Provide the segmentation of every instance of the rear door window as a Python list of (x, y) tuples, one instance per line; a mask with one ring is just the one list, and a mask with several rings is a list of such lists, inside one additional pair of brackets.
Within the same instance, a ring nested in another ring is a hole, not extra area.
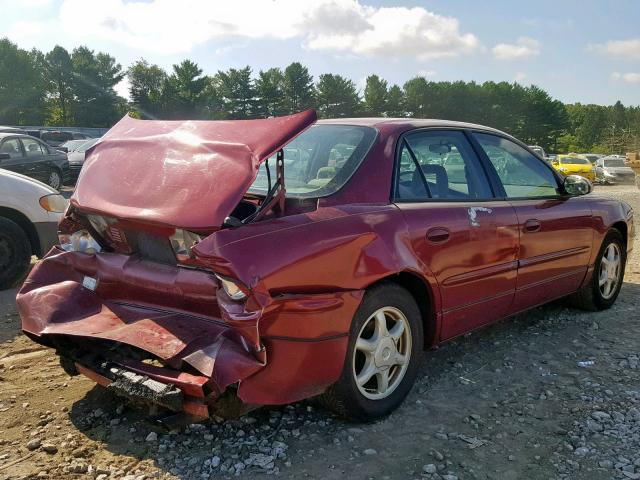
[(493, 194), (483, 168), (463, 132), (455, 131), (424, 130), (409, 134), (404, 137), (396, 173), (396, 199), (407, 201), (423, 201), (431, 199), (450, 200), (461, 200), (470, 199), (475, 200), (492, 198)]
[(37, 141), (33, 139), (26, 138), (22, 138), (22, 143), (27, 157), (40, 157), (46, 154), (48, 152), (43, 151), (42, 145)]

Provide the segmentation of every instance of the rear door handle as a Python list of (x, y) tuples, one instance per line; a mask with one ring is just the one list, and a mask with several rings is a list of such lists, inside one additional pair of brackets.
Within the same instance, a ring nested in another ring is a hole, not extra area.
[(433, 227), (427, 231), (426, 235), (427, 239), (430, 243), (439, 244), (447, 242), (450, 238), (450, 234), (449, 230), (443, 227)]
[(541, 228), (541, 222), (535, 219), (528, 219), (524, 224), (524, 231), (529, 233), (538, 232)]

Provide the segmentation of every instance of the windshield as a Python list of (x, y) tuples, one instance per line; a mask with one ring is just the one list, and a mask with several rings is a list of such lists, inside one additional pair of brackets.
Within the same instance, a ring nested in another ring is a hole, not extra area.
[(624, 167), (626, 166), (624, 160), (620, 159), (604, 159), (603, 161), (604, 167)]
[(73, 134), (66, 132), (45, 132), (41, 134), (41, 139), (46, 142), (55, 142), (60, 144), (69, 140), (73, 140)]
[(61, 145), (62, 146), (67, 148), (69, 152), (74, 151), (75, 151), (87, 140), (71, 140), (66, 142)]
[(560, 163), (562, 164), (569, 165), (573, 165), (590, 164), (590, 163), (587, 159), (574, 157), (566, 157), (560, 159)]
[(76, 148), (76, 151), (80, 152), (84, 152), (94, 145), (99, 139), (100, 138), (93, 138), (95, 139), (85, 140), (80, 140), (81, 144)]
[[(333, 194), (343, 186), (359, 166), (376, 136), (376, 132), (373, 128), (360, 126), (322, 124), (313, 126), (301, 134), (284, 147), (284, 173), (287, 196), (302, 197), (315, 197)], [(260, 167), (257, 178), (249, 190), (252, 193), (266, 194), (268, 187), (268, 179), (265, 162)], [(276, 163), (275, 156), (268, 159), (272, 183), (276, 178)]]

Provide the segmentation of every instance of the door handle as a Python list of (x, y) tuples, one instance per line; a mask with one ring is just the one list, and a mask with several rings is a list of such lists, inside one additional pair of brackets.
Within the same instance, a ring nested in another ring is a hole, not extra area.
[(538, 232), (541, 228), (541, 222), (535, 219), (528, 219), (524, 224), (524, 231), (530, 233)]
[(439, 244), (447, 242), (450, 238), (450, 234), (449, 230), (443, 227), (435, 227), (428, 230), (426, 235), (427, 239), (430, 243)]

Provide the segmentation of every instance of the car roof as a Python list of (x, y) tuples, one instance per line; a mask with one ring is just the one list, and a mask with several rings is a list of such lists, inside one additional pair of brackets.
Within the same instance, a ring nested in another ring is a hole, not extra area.
[(471, 123), (437, 119), (399, 118), (388, 118), (380, 117), (368, 118), (363, 118), (322, 119), (317, 122), (319, 124), (330, 124), (347, 125), (366, 126), (379, 128), (384, 127), (400, 130), (408, 130), (418, 128), (450, 128), (480, 130), (511, 136), (499, 130), (485, 126)]
[(0, 141), (5, 138), (8, 137), (32, 138), (38, 140), (37, 138), (24, 133), (16, 132), (0, 132)]

